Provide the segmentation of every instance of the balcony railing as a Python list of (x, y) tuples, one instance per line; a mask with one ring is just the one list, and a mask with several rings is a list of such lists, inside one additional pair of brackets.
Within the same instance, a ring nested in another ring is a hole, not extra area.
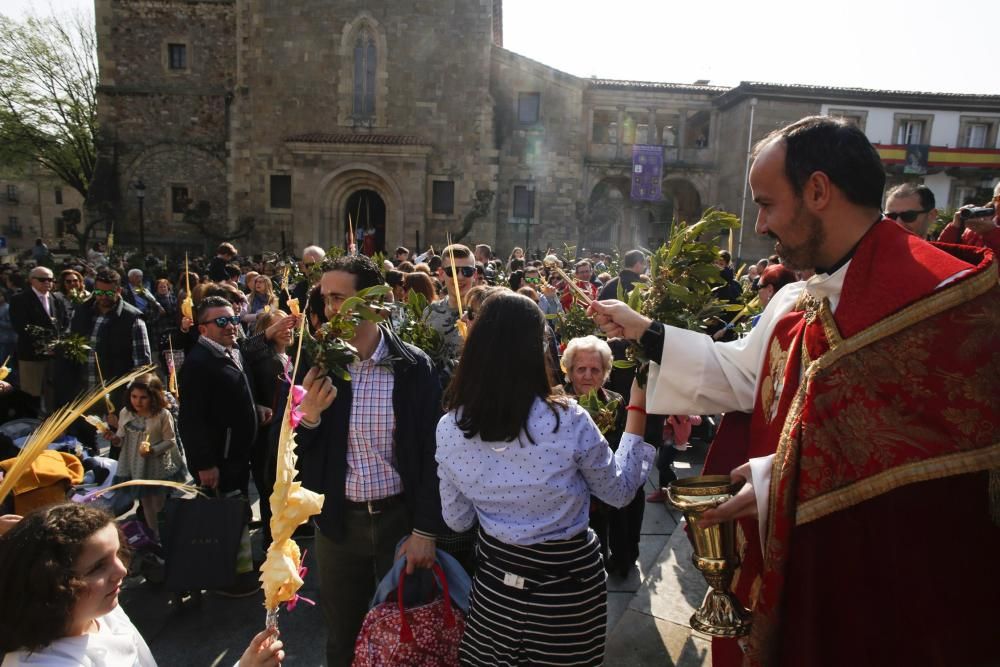
[[(700, 148), (688, 147), (666, 146), (664, 150), (664, 164), (678, 166), (710, 166), (714, 163), (713, 149), (709, 147)], [(616, 144), (591, 142), (589, 146), (588, 157), (590, 161), (607, 162), (630, 162), (632, 154), (632, 144), (623, 144), (618, 152)]]

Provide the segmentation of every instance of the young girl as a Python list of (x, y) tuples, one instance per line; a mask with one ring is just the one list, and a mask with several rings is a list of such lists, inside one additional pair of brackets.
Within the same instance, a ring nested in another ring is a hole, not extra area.
[[(119, 604), (119, 595), (127, 569), (127, 548), (113, 518), (104, 511), (89, 505), (70, 503), (42, 508), (17, 521), (0, 539), (0, 655), (3, 667), (85, 665), (111, 667), (156, 667), (156, 662), (147, 645)], [(275, 667), (285, 658), (282, 643), (268, 630), (256, 635), (239, 661), (238, 667)]]
[[(168, 480), (183, 481), (185, 474), (183, 462), (177, 446), (173, 419), (167, 407), (162, 384), (158, 377), (148, 373), (134, 380), (129, 388), (127, 406), (120, 410), (118, 431), (110, 437), (113, 446), (121, 447), (116, 482), (131, 479)], [(150, 486), (141, 489), (142, 506), (147, 524), (159, 540), (157, 516), (165, 504), (166, 492), (163, 487)]]

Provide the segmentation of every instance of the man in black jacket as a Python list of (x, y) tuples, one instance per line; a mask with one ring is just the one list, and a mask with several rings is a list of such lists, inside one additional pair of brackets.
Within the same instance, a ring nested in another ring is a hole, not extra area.
[[(20, 386), (23, 392), (31, 396), (36, 410), (41, 408), (48, 412), (54, 410), (51, 355), (37, 351), (35, 345), (39, 337), (27, 331), (30, 326), (40, 327), (53, 337), (60, 335), (68, 325), (66, 305), (52, 290), (54, 276), (50, 269), (40, 266), (31, 270), (29, 277), (30, 287), (10, 298), (10, 314), (12, 326), (17, 334), (17, 357), (19, 364)], [(44, 397), (44, 406), (40, 406)]]
[(634, 287), (636, 282), (641, 281), (641, 277), (645, 270), (645, 254), (640, 250), (629, 250), (622, 258), (623, 267), (619, 276), (608, 281), (599, 293), (599, 300), (618, 299), (618, 287), (620, 283), (623, 295), (627, 297)]
[[(250, 448), (257, 435), (258, 414), (244, 367), (245, 361), (236, 343), (239, 320), (229, 302), (222, 297), (212, 296), (202, 300), (195, 315), (200, 337), (186, 358), (180, 373), (180, 392), (182, 396), (179, 418), (179, 429), (187, 457), (189, 470), (202, 486), (218, 490), (223, 495), (235, 491), (248, 496), (250, 465)], [(270, 415), (261, 415), (269, 420)]]
[[(315, 367), (306, 374), (302, 386), (308, 391), (302, 405), (303, 420), (297, 436), (303, 485), (326, 496), (323, 509), (317, 520), (316, 553), (321, 585), (320, 598), (328, 624), (327, 665), (351, 665), (355, 639), (378, 581), (393, 565), (396, 544), (405, 537), (398, 553), (407, 557), (407, 569), (431, 567), (435, 558), (435, 534), (443, 530), (435, 453), (435, 428), (440, 415), (440, 389), (429, 358), (417, 348), (402, 342), (389, 328), (366, 321), (360, 324), (351, 343), (357, 348), (359, 359), (349, 366), (350, 382), (328, 376)], [(326, 263), (320, 283), (328, 313), (336, 313), (344, 301), (362, 289), (383, 283), (381, 275), (369, 258), (346, 256)]]

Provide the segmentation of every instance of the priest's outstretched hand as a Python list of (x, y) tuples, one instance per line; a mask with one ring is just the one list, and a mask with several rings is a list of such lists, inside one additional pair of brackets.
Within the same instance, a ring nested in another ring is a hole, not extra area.
[(624, 338), (638, 342), (653, 321), (634, 310), (624, 303), (616, 300), (592, 301), (588, 308), (588, 314), (594, 317), (596, 323), (609, 338)]
[(715, 508), (706, 511), (701, 515), (700, 524), (703, 528), (740, 518), (757, 516), (757, 508), (755, 492), (751, 479), (750, 466), (748, 462), (731, 471), (730, 475), (732, 480), (745, 482), (738, 492), (732, 498)]

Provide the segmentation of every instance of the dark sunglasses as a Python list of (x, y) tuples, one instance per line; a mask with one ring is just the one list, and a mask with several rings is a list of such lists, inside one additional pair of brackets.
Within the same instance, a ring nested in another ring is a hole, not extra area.
[(468, 278), (473, 276), (476, 272), (476, 267), (469, 266), (457, 267), (452, 267), (443, 267), (444, 272), (446, 276), (450, 278), (454, 276), (453, 268), (457, 268), (461, 272), (462, 276)]
[(50, 283), (54, 282), (54, 278), (44, 277), (34, 277), (31, 279), (44, 283)]
[(539, 277), (537, 276), (526, 276), (524, 279), (525, 282), (533, 284), (537, 284), (541, 282)]
[(112, 297), (116, 296), (117, 292), (113, 290), (93, 289), (92, 294), (96, 297)]
[(906, 223), (911, 223), (915, 221), (919, 215), (929, 212), (932, 209), (928, 209), (924, 210), (910, 210), (899, 212), (888, 212), (884, 215), (894, 221), (898, 219)]
[(200, 323), (205, 325), (213, 323), (220, 328), (225, 328), (227, 324), (231, 324), (235, 326), (239, 324), (241, 320), (240, 316), (235, 315), (231, 316), (222, 316)]

